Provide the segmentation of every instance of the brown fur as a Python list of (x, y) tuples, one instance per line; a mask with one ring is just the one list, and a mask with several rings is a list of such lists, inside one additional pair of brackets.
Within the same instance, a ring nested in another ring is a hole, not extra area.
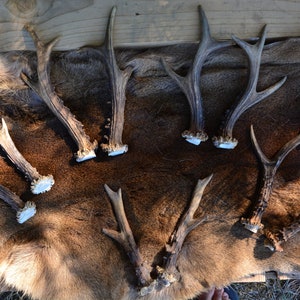
[[(102, 233), (102, 228), (118, 229), (108, 198), (103, 189), (105, 183), (115, 190), (122, 187), (126, 214), (142, 256), (151, 265), (161, 264), (164, 246), (189, 202), (197, 180), (214, 173), (212, 181), (206, 189), (200, 207), (210, 220), (191, 232), (184, 243), (178, 262), (181, 279), (160, 293), (143, 297), (146, 299), (189, 299), (212, 286), (223, 286), (249, 275), (272, 270), (288, 274), (300, 274), (300, 234), (283, 245), (284, 253), (273, 253), (263, 247), (263, 236), (247, 233), (238, 222), (240, 217), (246, 215), (255, 199), (261, 177), (259, 165), (250, 142), (249, 127), (253, 123), (258, 142), (266, 155), (271, 157), (290, 139), (299, 133), (300, 113), (299, 99), (300, 91), (300, 39), (291, 39), (270, 44), (264, 49), (258, 91), (287, 75), (287, 81), (279, 91), (245, 113), (237, 123), (234, 132), (240, 143), (234, 151), (215, 149), (210, 140), (197, 147), (187, 143), (179, 136), (189, 123), (189, 109), (187, 101), (176, 85), (164, 72), (160, 59), (164, 57), (180, 73), (185, 73), (196, 51), (194, 44), (143, 50), (118, 49), (117, 58), (121, 68), (130, 63), (136, 68), (128, 86), (123, 141), (129, 145), (129, 152), (122, 156), (109, 158), (99, 150), (97, 159), (78, 164), (72, 160), (76, 147), (66, 131), (33, 92), (27, 90), (19, 78), (20, 71), (35, 76), (36, 61), (34, 54), (17, 52), (0, 55), (1, 106), (0, 110), (8, 125), (13, 140), (26, 159), (43, 174), (53, 174), (56, 182), (50, 192), (36, 196), (30, 194), (28, 182), (4, 159), (0, 160), (0, 183), (11, 189), (25, 200), (35, 200), (38, 209), (37, 216), (24, 224), (17, 224), (14, 214), (5, 203), (0, 202), (0, 273), (3, 290), (9, 288), (23, 291), (36, 299), (137, 299), (136, 278), (128, 258), (121, 247)], [(56, 90), (70, 109), (85, 126), (86, 134), (100, 142), (107, 133), (104, 127), (111, 112), (109, 83), (97, 49), (85, 48), (80, 50), (53, 54), (51, 69), (52, 81)], [(235, 46), (209, 56), (203, 71), (201, 88), (203, 96), (207, 131), (211, 138), (216, 133), (224, 113), (244, 89), (247, 82), (247, 61), (242, 51)], [(273, 193), (263, 223), (273, 229), (289, 224), (300, 213), (300, 151), (293, 150), (278, 170)]]

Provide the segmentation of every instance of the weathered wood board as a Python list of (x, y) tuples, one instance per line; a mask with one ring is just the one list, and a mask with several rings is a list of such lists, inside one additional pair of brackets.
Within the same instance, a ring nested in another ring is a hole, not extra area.
[(300, 0), (294, 0), (202, 0), (175, 1), (165, 0), (115, 0), (111, 1), (105, 0), (69, 0), (65, 1), (53, 0), (1, 0), (0, 5), (0, 51), (21, 50), (34, 50), (32, 40), (23, 29), (24, 24), (29, 23), (35, 24), (39, 35), (47, 40), (60, 35), (61, 37), (54, 50), (68, 50), (87, 45), (99, 45), (103, 42), (107, 20), (112, 6), (116, 4), (118, 8), (115, 29), (115, 46), (143, 46), (164, 45), (180, 42), (199, 41), (199, 16), (197, 7), (200, 3), (206, 12), (210, 24), (212, 35), (217, 39), (229, 39), (233, 33), (242, 38), (256, 37), (261, 28), (265, 24), (269, 24), (268, 37), (300, 36)]

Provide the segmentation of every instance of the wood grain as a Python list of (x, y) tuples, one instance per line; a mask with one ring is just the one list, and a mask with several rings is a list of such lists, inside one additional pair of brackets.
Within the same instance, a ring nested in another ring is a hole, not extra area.
[(74, 49), (87, 45), (99, 45), (103, 42), (107, 20), (112, 6), (116, 4), (118, 8), (114, 34), (116, 46), (150, 46), (171, 44), (181, 42), (199, 41), (199, 16), (197, 6), (201, 4), (207, 15), (212, 34), (217, 39), (230, 39), (232, 33), (242, 38), (256, 37), (264, 24), (269, 24), (268, 31), (268, 37), (300, 36), (300, 0), (294, 0), (201, 0), (189, 0), (185, 1), (173, 0), (129, 0), (125, 1), (119, 0), (69, 0), (65, 1), (55, 0), (1, 0), (0, 5), (0, 51), (21, 50), (34, 50), (33, 42), (23, 28), (25, 23), (33, 23), (42, 39), (50, 40), (59, 35), (61, 37), (54, 50), (65, 50)]

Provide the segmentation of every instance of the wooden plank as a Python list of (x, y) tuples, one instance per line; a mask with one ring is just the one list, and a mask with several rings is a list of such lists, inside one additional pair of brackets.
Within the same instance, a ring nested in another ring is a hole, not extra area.
[[(185, 1), (175, 0), (93, 0), (69, 0), (65, 1), (55, 0), (1, 0), (0, 5), (0, 51), (21, 50), (34, 50), (32, 40), (22, 28), (27, 23), (35, 23), (38, 34), (45, 40), (49, 40), (60, 34), (61, 38), (54, 50), (68, 50), (87, 45), (100, 45), (103, 41), (108, 17), (112, 6), (116, 4), (118, 8), (114, 34), (116, 46), (147, 46), (171, 44), (181, 42), (199, 41), (199, 17), (198, 10), (199, 0), (189, 0)], [(201, 4), (207, 15), (213, 37), (220, 39), (229, 39), (233, 33), (242, 38), (256, 37), (264, 23), (269, 24), (268, 37), (300, 36), (300, 0), (294, 0), (202, 0)]]
[(254, 282), (265, 282), (270, 279), (286, 280), (299, 279), (300, 279), (296, 274), (283, 274), (279, 272), (278, 273), (276, 272), (271, 271), (263, 274), (250, 275), (247, 277), (245, 277), (237, 281), (237, 283)]

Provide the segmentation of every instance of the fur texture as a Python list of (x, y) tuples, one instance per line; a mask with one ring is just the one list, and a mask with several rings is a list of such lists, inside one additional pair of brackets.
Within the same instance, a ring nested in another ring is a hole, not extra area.
[[(299, 94), (300, 39), (291, 39), (271, 43), (264, 48), (258, 91), (287, 75), (289, 79), (280, 90), (245, 113), (237, 123), (234, 132), (239, 141), (238, 147), (232, 151), (215, 149), (210, 140), (197, 147), (187, 143), (179, 136), (189, 123), (189, 109), (187, 101), (176, 85), (166, 74), (161, 63), (162, 57), (183, 75), (191, 63), (196, 50), (195, 44), (141, 50), (119, 49), (116, 56), (121, 69), (129, 64), (134, 66), (134, 73), (128, 84), (123, 140), (129, 147), (129, 153), (119, 157), (109, 158), (99, 150), (96, 159), (77, 165), (71, 158), (76, 148), (67, 132), (37, 96), (24, 85), (19, 76), (22, 71), (35, 79), (36, 59), (33, 52), (2, 53), (0, 57), (0, 112), (7, 122), (13, 140), (24, 156), (44, 174), (53, 174), (56, 183), (50, 192), (40, 195), (30, 195), (29, 184), (5, 158), (0, 160), (0, 183), (14, 191), (25, 201), (36, 201), (37, 215), (23, 225), (17, 224), (14, 214), (5, 203), (0, 203), (0, 272), (2, 290), (12, 289), (21, 290), (35, 299), (138, 299), (135, 272), (122, 248), (102, 233), (102, 228), (117, 229), (117, 224), (103, 185), (108, 184), (112, 189), (122, 188), (126, 214), (143, 258), (152, 267), (162, 264), (164, 246), (189, 202), (197, 180), (214, 173), (212, 181), (206, 189), (198, 214), (206, 214), (209, 221), (192, 231), (184, 243), (177, 265), (182, 279), (158, 293), (148, 295), (143, 299), (188, 299), (213, 286), (223, 286), (247, 276), (273, 270), (287, 274), (300, 274), (300, 234), (283, 245), (284, 253), (273, 253), (263, 247), (263, 235), (250, 235), (239, 223), (239, 218), (248, 213), (255, 199), (262, 174), (249, 138), (249, 128), (253, 123), (258, 142), (266, 155), (271, 157), (290, 139), (299, 133), (300, 115)], [(100, 142), (107, 133), (105, 126), (111, 113), (110, 87), (104, 65), (100, 60), (99, 49), (85, 48), (81, 50), (52, 54), (51, 77), (56, 91), (70, 109), (83, 124), (88, 135)], [(238, 47), (233, 46), (209, 56), (203, 70), (201, 86), (207, 131), (210, 137), (216, 134), (223, 115), (233, 102), (245, 89), (247, 82), (247, 59)], [(299, 216), (300, 206), (300, 151), (294, 150), (286, 159), (278, 171), (270, 204), (262, 221), (271, 228), (280, 228)]]

